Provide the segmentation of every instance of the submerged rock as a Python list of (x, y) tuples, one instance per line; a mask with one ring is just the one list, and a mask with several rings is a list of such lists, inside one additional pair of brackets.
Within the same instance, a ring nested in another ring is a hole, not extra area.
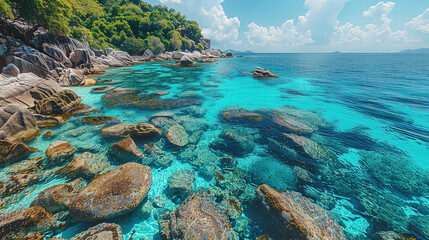
[(286, 191), (290, 189), (295, 189), (297, 182), (293, 169), (287, 165), (278, 161), (278, 160), (270, 158), (264, 158), (254, 162), (250, 165), (246, 176), (249, 180), (257, 185), (266, 184), (280, 191)]
[(246, 128), (238, 127), (230, 127), (225, 129), (219, 134), (218, 138), (213, 141), (210, 145), (212, 149), (220, 151), (227, 153), (231, 155), (239, 156), (243, 156), (252, 152), (255, 146), (255, 140), (259, 140), (260, 136), (257, 129)]
[(195, 188), (194, 183), (195, 179), (195, 175), (194, 171), (190, 170), (184, 170), (182, 171), (176, 172), (174, 173), (169, 177), (167, 189), (167, 194), (170, 196), (176, 196), (180, 199), (185, 199), (194, 189)]
[(107, 124), (113, 124), (121, 122), (121, 120), (115, 117), (107, 116), (89, 116), (87, 117), (83, 117), (82, 120), (83, 123), (98, 125)]
[(9, 140), (16, 141), (28, 141), (34, 139), (40, 132), (33, 114), (25, 108), (12, 104), (10, 104), (5, 107), (0, 107), (0, 133), (5, 135)]
[(189, 136), (183, 126), (182, 126), (178, 124), (174, 124), (173, 126), (168, 129), (165, 133), (165, 136), (170, 143), (178, 147), (183, 147), (188, 144), (189, 140)]
[(20, 174), (31, 174), (36, 172), (37, 170), (42, 168), (43, 163), (45, 160), (45, 158), (41, 157), (36, 157), (31, 159), (23, 161), (22, 161), (14, 165), (9, 168), (7, 173), (11, 175)]
[(133, 140), (133, 139), (128, 137), (115, 144), (110, 147), (109, 151), (111, 154), (125, 162), (132, 161), (143, 158), (143, 154), (142, 154)]
[(234, 232), (229, 227), (229, 222), (226, 216), (220, 212), (218, 207), (211, 197), (201, 194), (193, 196), (186, 199), (176, 211), (170, 214), (164, 215), (162, 219), (158, 219), (161, 238), (165, 240), (177, 240), (184, 239), (191, 240), (208, 239), (219, 240), (236, 239)]
[(384, 231), (382, 232), (378, 232), (375, 234), (374, 235), (374, 239), (377, 240), (407, 240), (398, 234), (392, 231)]
[(81, 177), (87, 179), (91, 179), (97, 175), (106, 171), (110, 169), (110, 164), (106, 156), (100, 154), (96, 154), (85, 152), (72, 160), (71, 162), (56, 172), (58, 174), (62, 174), (68, 177), (73, 178), (77, 178)]
[(121, 228), (119, 225), (108, 223), (101, 223), (73, 237), (71, 240), (123, 240), (123, 237)]
[(50, 212), (58, 212), (67, 209), (70, 204), (72, 199), (85, 185), (82, 179), (78, 179), (66, 184), (57, 185), (49, 188), (42, 192), (32, 201), (30, 205), (31, 207), (35, 206), (39, 206), (45, 209)]
[(173, 157), (171, 154), (164, 151), (155, 144), (152, 143), (148, 144), (144, 144), (145, 152), (147, 155), (143, 160), (143, 164), (158, 167), (166, 167), (170, 165), (173, 161)]
[(253, 77), (257, 79), (275, 78), (278, 78), (278, 75), (266, 69), (259, 67), (257, 67), (255, 71), (251, 72), (253, 73)]
[(19, 142), (15, 142), (7, 140), (0, 140), (0, 166), (6, 166), (26, 158), (32, 153), (36, 151), (37, 149), (26, 145), (26, 144)]
[(332, 217), (329, 216), (328, 212), (310, 201), (297, 192), (289, 192), (280, 193), (266, 185), (261, 185), (256, 190), (257, 197), (267, 213), (272, 219), (278, 230), (279, 239), (320, 239), (329, 240), (346, 239), (341, 228)]
[(152, 185), (152, 176), (150, 168), (136, 163), (128, 163), (118, 167), (99, 176), (95, 179), (74, 197), (69, 208), (70, 213), (73, 218), (82, 221), (96, 221), (113, 218), (130, 212), (140, 204), (146, 196)]
[(147, 140), (161, 135), (162, 131), (158, 128), (151, 124), (146, 122), (140, 122), (136, 124), (131, 126), (126, 130), (124, 134), (125, 136), (129, 136), (134, 139), (139, 140)]
[(317, 143), (310, 139), (303, 136), (301, 136), (293, 134), (284, 134), (286, 133), (282, 134), (287, 137), (293, 141), (296, 145), (299, 150), (299, 154), (300, 153), (305, 156), (316, 160), (320, 159), (321, 160), (330, 158), (330, 154), (325, 150)]
[(19, 239), (24, 236), (31, 232), (38, 232), (43, 230), (44, 225), (49, 224), (52, 214), (47, 212), (44, 208), (37, 206), (29, 208), (25, 208), (11, 212), (0, 215), (0, 239)]
[(73, 156), (76, 150), (76, 148), (69, 143), (64, 141), (60, 141), (58, 140), (50, 144), (45, 153), (50, 163), (54, 165), (59, 165)]
[(125, 123), (123, 124), (118, 124), (105, 128), (100, 131), (100, 135), (104, 137), (114, 137), (118, 138), (121, 137), (125, 137), (127, 134), (128, 129), (135, 125), (130, 123)]

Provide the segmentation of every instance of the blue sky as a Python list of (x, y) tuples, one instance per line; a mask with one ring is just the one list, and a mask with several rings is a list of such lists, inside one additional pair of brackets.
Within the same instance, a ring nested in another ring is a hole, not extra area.
[(388, 1), (366, 0), (266, 0), (262, 1), (252, 0), (148, 0), (149, 3), (165, 5), (183, 13), (190, 19), (198, 21), (205, 36), (212, 39), (213, 47), (222, 49), (251, 50), (258, 52), (330, 52), (334, 51), (351, 52), (393, 52), (405, 49), (429, 47), (429, 0), (398, 0)]

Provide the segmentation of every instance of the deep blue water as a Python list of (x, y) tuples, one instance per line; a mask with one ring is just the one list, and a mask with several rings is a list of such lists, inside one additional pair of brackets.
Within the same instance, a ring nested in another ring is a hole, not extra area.
[[(429, 203), (427, 187), (429, 176), (429, 55), (385, 54), (247, 54), (242, 58), (220, 59), (215, 63), (207, 63), (190, 68), (165, 67), (160, 63), (144, 63), (137, 66), (110, 70), (98, 79), (111, 79), (119, 81), (117, 87), (136, 89), (142, 92), (169, 91), (168, 95), (161, 97), (167, 100), (188, 91), (200, 96), (199, 100), (207, 112), (202, 118), (210, 125), (196, 145), (210, 151), (210, 145), (224, 128), (237, 127), (223, 120), (219, 113), (226, 107), (238, 106), (254, 112), (264, 108), (270, 109), (291, 105), (299, 109), (312, 111), (322, 115), (332, 126), (329, 130), (317, 132), (321, 144), (341, 162), (342, 166), (316, 171), (317, 186), (298, 186), (293, 171), (294, 163), (285, 161), (271, 150), (266, 141), (257, 141), (252, 153), (236, 157), (238, 167), (246, 173), (249, 186), (264, 183), (281, 188), (299, 191), (329, 211), (340, 223), (350, 238), (366, 239), (378, 230), (393, 230), (424, 238), (419, 227), (414, 221), (414, 216), (427, 216)], [(55, 128), (56, 136), (48, 140), (40, 137), (32, 145), (44, 150), (53, 140), (65, 140), (76, 146), (103, 154), (112, 143), (101, 139), (98, 127), (82, 125), (74, 117), (65, 125)], [(97, 107), (98, 111), (92, 115), (114, 116), (125, 122), (135, 123), (148, 120), (148, 116), (158, 112), (170, 112), (180, 116), (177, 109), (152, 111), (119, 106), (111, 107), (103, 106), (102, 98), (103, 94), (91, 92), (92, 87), (71, 89), (84, 98), (84, 103)], [(173, 153), (174, 159), (172, 165), (166, 168), (152, 168), (153, 184), (148, 199), (153, 199), (164, 192), (170, 174), (183, 169), (195, 169), (197, 176), (197, 187), (211, 188), (217, 184), (215, 177), (205, 177), (198, 167), (193, 166), (174, 150), (166, 150)], [(156, 239), (158, 230), (155, 210), (149, 219), (143, 220), (136, 216), (114, 221), (122, 226), (126, 239), (136, 230), (135, 237)], [(244, 210), (239, 221), (247, 224), (246, 238), (253, 239), (269, 230), (269, 221), (260, 216), (252, 204), (244, 204)], [(36, 192), (28, 195), (18, 203), (9, 207), (9, 211), (28, 206), (37, 193), (50, 186), (66, 182), (60, 178), (56, 178), (40, 186)], [(279, 75), (278, 79), (256, 80), (250, 73), (258, 66), (269, 69)], [(79, 224), (62, 233), (62, 237), (70, 237), (89, 226)], [(263, 138), (278, 130), (264, 126), (257, 129)], [(179, 205), (169, 200), (166, 207), (173, 209)], [(138, 145), (143, 152), (144, 145)], [(372, 207), (368, 207), (368, 200)]]

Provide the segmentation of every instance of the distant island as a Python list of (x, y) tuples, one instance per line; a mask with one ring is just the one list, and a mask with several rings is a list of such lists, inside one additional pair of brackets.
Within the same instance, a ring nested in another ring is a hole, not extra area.
[(239, 54), (248, 53), (246, 54), (250, 53), (254, 53), (254, 52), (250, 50), (242, 51), (230, 50), (232, 49), (224, 51), (226, 52), (230, 52), (234, 54), (234, 55)]
[(399, 52), (399, 53), (404, 54), (429, 54), (429, 48), (422, 48), (420, 49), (407, 49)]

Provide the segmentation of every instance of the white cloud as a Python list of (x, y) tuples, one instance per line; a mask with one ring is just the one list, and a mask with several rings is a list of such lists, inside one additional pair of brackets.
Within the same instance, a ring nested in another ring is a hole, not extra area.
[(420, 15), (419, 15), (411, 20), (411, 21), (405, 24), (405, 26), (413, 30), (418, 31), (424, 33), (429, 33), (429, 8), (428, 8)]
[(238, 40), (239, 34), (238, 30), (240, 26), (240, 20), (236, 17), (228, 17), (225, 12), (222, 6), (223, 0), (158, 0), (162, 3), (167, 6), (178, 10), (182, 13), (186, 15), (188, 19), (194, 20), (198, 22), (204, 36), (208, 38), (212, 39), (212, 45), (215, 45), (226, 48), (232, 44), (235, 45), (240, 43)]
[(395, 7), (395, 3), (391, 2), (380, 2), (375, 5), (370, 7), (368, 10), (363, 12), (363, 17), (373, 18), (373, 23), (365, 25), (365, 27), (356, 26), (349, 22), (340, 26), (338, 21), (337, 24), (336, 30), (333, 34), (332, 39), (332, 44), (340, 45), (343, 44), (348, 44), (354, 42), (359, 42), (367, 45), (372, 44), (381, 43), (385, 44), (389, 43), (408, 42), (408, 33), (406, 30), (398, 31), (393, 31), (391, 28), (391, 24), (392, 20), (388, 16)]
[(337, 16), (341, 11), (348, 0), (306, 0), (305, 5), (308, 9), (307, 13), (303, 16), (299, 16), (296, 25), (294, 20), (288, 20), (280, 26), (275, 26), (263, 27), (253, 23), (248, 25), (249, 30), (246, 34), (248, 40), (250, 44), (260, 46), (274, 46), (278, 47), (293, 46), (300, 46), (312, 43), (319, 45), (328, 44), (332, 34), (335, 29)]
[(289, 46), (301, 46), (308, 43), (312, 43), (313, 41), (311, 37), (311, 30), (304, 33), (298, 32), (293, 20), (287, 20), (283, 25), (279, 27), (273, 26), (267, 27), (269, 28), (259, 26), (253, 22), (248, 25), (249, 31), (245, 33), (249, 42), (251, 45), (264, 46), (280, 47)]

